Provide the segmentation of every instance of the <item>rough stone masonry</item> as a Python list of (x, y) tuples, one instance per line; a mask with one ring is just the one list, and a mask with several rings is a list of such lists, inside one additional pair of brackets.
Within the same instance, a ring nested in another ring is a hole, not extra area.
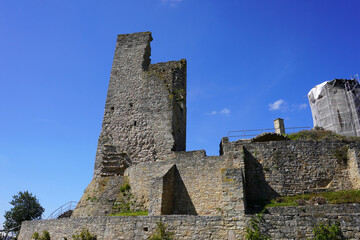
[[(72, 217), (105, 215), (110, 213), (120, 188), (124, 181), (123, 177), (125, 169), (142, 162), (152, 162), (165, 159), (173, 151), (185, 151), (186, 143), (186, 59), (164, 63), (152, 64), (150, 59), (151, 51), (150, 44), (152, 37), (150, 32), (119, 35), (117, 39), (106, 102), (101, 133), (98, 142), (95, 161), (93, 180), (89, 185), (74, 212)], [(90, 203), (88, 199), (94, 199)]]
[[(360, 141), (329, 140), (319, 141), (291, 141), (280, 135), (274, 134), (262, 135), (250, 140), (240, 140), (232, 143), (225, 136), (220, 142), (220, 156), (207, 156), (204, 150), (186, 152), (186, 60), (150, 64), (150, 43), (152, 39), (150, 32), (139, 33), (118, 35), (106, 102), (102, 128), (97, 147), (93, 179), (86, 189), (71, 218), (23, 222), (19, 236), (19, 240), (29, 240), (34, 232), (49, 231), (52, 239), (71, 239), (72, 235), (86, 228), (100, 240), (135, 239), (146, 239), (153, 234), (157, 222), (162, 221), (167, 225), (168, 230), (174, 232), (176, 239), (226, 239), (230, 240), (243, 239), (245, 227), (260, 203), (268, 201), (275, 197), (332, 190), (360, 189)], [(265, 214), (262, 226), (273, 239), (306, 239), (312, 236), (312, 227), (319, 222), (339, 222), (345, 237), (349, 239), (360, 239), (360, 204), (337, 205), (272, 208)], [(109, 216), (124, 207), (128, 211), (147, 211), (149, 216)], [(339, 161), (335, 153), (342, 149), (347, 161)]]

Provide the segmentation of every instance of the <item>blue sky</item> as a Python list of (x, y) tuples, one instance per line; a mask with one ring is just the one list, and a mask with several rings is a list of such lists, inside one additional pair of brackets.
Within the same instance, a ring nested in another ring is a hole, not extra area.
[(151, 31), (154, 39), (152, 43), (152, 63), (186, 58), (188, 63), (187, 150), (205, 149), (208, 155), (218, 155), (220, 139), (232, 130), (267, 128), (273, 127), (273, 120), (279, 117), (284, 118), (286, 127), (312, 126), (312, 119), (307, 97), (308, 91), (318, 83), (336, 78), (348, 78), (360, 71), (360, 20), (359, 16), (360, 2), (355, 0), (271, 0), (225, 0), (135, 0), (131, 1), (111, 0), (100, 1), (88, 0), (0, 0), (0, 180), (0, 225), (2, 225), (4, 211), (9, 210), (11, 197), (19, 191), (28, 190), (36, 195), (46, 210), (46, 216), (61, 205), (71, 200), (78, 201), (92, 177), (96, 146), (101, 127), (107, 89), (117, 34), (145, 31)]

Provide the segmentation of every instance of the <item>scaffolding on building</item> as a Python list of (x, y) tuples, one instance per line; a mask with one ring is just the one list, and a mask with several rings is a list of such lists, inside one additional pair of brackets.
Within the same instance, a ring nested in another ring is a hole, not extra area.
[(324, 129), (334, 131), (335, 133), (347, 136), (360, 136), (360, 85), (358, 81), (358, 75), (349, 80), (343, 79), (337, 79), (330, 81), (328, 81), (318, 85), (311, 90), (308, 95), (313, 118), (314, 126), (323, 127)]

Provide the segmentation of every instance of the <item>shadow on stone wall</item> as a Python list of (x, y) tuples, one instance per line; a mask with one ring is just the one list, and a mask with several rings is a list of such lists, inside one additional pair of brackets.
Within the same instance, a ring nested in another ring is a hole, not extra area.
[(265, 179), (263, 167), (261, 163), (244, 147), (244, 151), (245, 159), (244, 157), (245, 165), (245, 186), (246, 206), (247, 204), (246, 211), (248, 213), (256, 213), (261, 211), (268, 202), (272, 199), (280, 196), (280, 194), (273, 189), (268, 183)]
[(196, 210), (191, 199), (184, 183), (176, 166), (175, 165), (174, 172), (174, 189), (173, 210), (173, 214), (174, 214), (198, 215), (197, 214)]

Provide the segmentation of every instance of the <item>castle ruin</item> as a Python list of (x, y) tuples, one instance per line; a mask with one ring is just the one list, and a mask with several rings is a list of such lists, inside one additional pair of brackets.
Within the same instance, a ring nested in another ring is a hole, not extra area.
[[(322, 141), (291, 141), (283, 137), (265, 138), (261, 136), (248, 140), (229, 141), (227, 137), (221, 139), (219, 156), (207, 156), (204, 150), (186, 152), (186, 60), (154, 64), (150, 63), (150, 43), (152, 39), (150, 32), (118, 35), (106, 102), (102, 128), (97, 147), (93, 179), (86, 189), (71, 218), (23, 222), (19, 236), (20, 240), (30, 239), (33, 232), (47, 230), (53, 239), (71, 238), (73, 234), (85, 227), (98, 236), (98, 240), (133, 239), (147, 239), (153, 232), (157, 222), (162, 221), (175, 233), (175, 239), (243, 239), (245, 229), (252, 214), (259, 211), (265, 203), (278, 196), (286, 196), (332, 190), (360, 189), (360, 174), (359, 157), (360, 143), (355, 141), (330, 140)], [(310, 227), (324, 219), (331, 222), (341, 219), (342, 229), (345, 235), (352, 239), (359, 237), (360, 204), (336, 206), (312, 206), (280, 208), (273, 208), (264, 216), (268, 234), (274, 239), (305, 239), (312, 234)], [(134, 212), (147, 210), (148, 216), (112, 216), (124, 210)], [(345, 146), (348, 159), (346, 163), (340, 161), (333, 155), (336, 150)]]

